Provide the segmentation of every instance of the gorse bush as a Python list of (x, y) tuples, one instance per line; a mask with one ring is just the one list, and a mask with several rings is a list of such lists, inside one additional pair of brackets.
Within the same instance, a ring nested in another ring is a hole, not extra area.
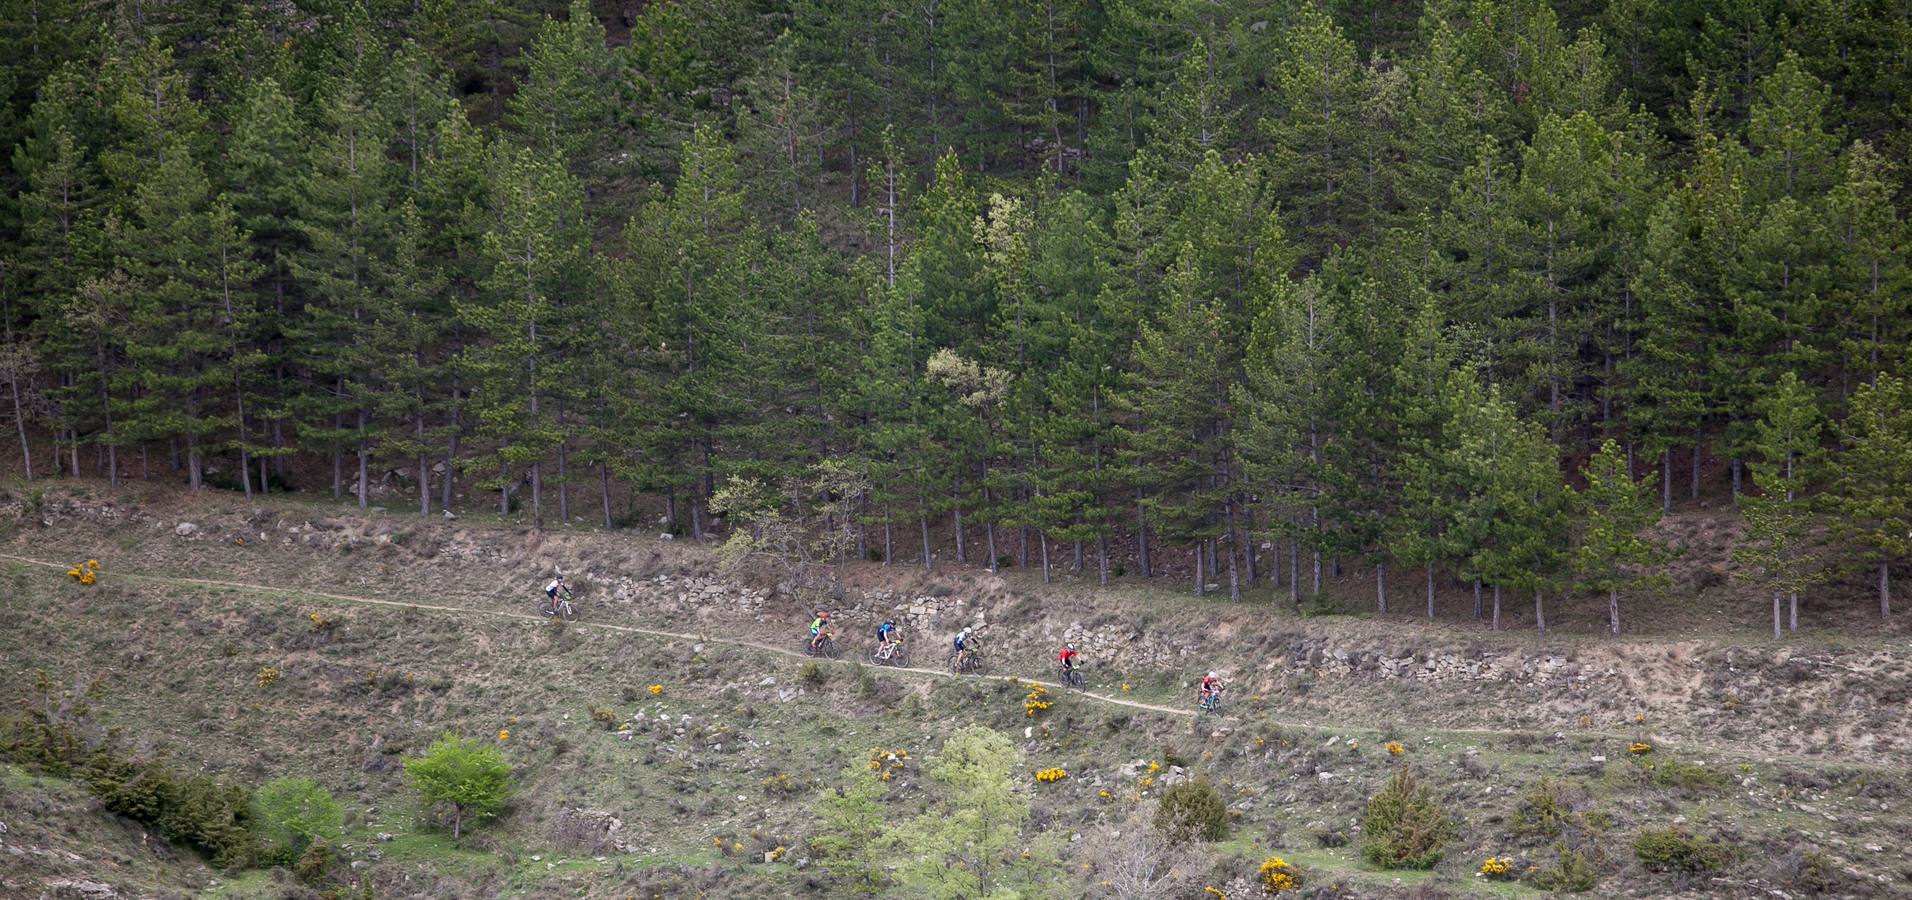
[(1364, 857), (1380, 868), (1428, 869), (1439, 862), (1454, 834), (1454, 826), (1426, 786), (1416, 779), (1408, 766), (1402, 765), (1384, 788), (1370, 800), (1362, 829), (1362, 848)]
[(1532, 877), (1532, 883), (1537, 887), (1550, 891), (1565, 893), (1578, 893), (1590, 890), (1596, 885), (1598, 878), (1594, 865), (1588, 854), (1570, 849), (1566, 844), (1560, 843), (1555, 846), (1557, 858), (1554, 864), (1537, 870)]
[(1158, 806), (1154, 822), (1156, 828), (1174, 845), (1194, 840), (1213, 842), (1225, 839), (1228, 829), (1228, 816), (1226, 805), (1217, 790), (1204, 778), (1175, 784), (1167, 789)]
[(1681, 828), (1646, 828), (1637, 833), (1633, 845), (1636, 856), (1645, 867), (1652, 871), (1700, 874), (1720, 871), (1730, 864), (1738, 854), (1734, 848), (1711, 838), (1695, 835)]

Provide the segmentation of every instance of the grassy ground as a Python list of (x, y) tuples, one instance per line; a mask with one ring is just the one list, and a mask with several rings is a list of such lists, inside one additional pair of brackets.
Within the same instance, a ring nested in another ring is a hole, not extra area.
[[(1797, 896), (1816, 886), (1835, 896), (1900, 896), (1912, 887), (1904, 850), (1909, 785), (1902, 762), (1813, 743), (1800, 751), (1725, 737), (1724, 722), (1686, 714), (1676, 730), (1618, 700), (1596, 721), (1558, 718), (1559, 727), (1523, 727), (1532, 717), (1498, 715), (1525, 687), (1322, 679), (1236, 693), (1226, 716), (1200, 719), (1113, 706), (1057, 690), (1054, 706), (1032, 721), (1022, 710), (1023, 686), (1006, 679), (943, 679), (828, 663), (808, 678), (800, 661), (707, 638), (664, 639), (483, 614), (524, 610), (524, 590), (499, 572), (567, 554), (661, 566), (696, 567), (695, 551), (585, 535), (584, 546), (461, 525), (470, 542), (502, 558), (416, 554), (372, 538), (349, 554), (281, 542), (280, 522), (258, 522), (269, 539), (238, 544), (214, 507), (194, 516), (224, 529), (216, 540), (178, 541), (168, 519), (103, 526), (70, 520), (14, 533), (11, 552), (104, 557), (109, 577), (87, 589), (44, 567), (0, 565), (0, 697), (21, 696), (38, 668), (64, 683), (103, 677), (99, 717), (139, 751), (253, 783), (290, 772), (319, 778), (349, 810), (343, 852), (382, 896), (835, 896), (838, 890), (805, 861), (821, 795), (872, 748), (906, 749), (920, 761), (958, 724), (984, 723), (1016, 738), (1039, 829), (1076, 836), (1061, 858), (1088, 897), (1115, 857), (1148, 851), (1129, 842), (1161, 791), (1122, 771), (1131, 761), (1180, 762), (1216, 785), (1231, 806), (1227, 840), (1180, 856), (1191, 893), (1247, 876), (1271, 852), (1300, 865), (1311, 887), (1341, 885), (1344, 896), (1540, 896), (1539, 889), (1475, 877), (1485, 856), (1514, 856), (1519, 870), (1554, 866), (1558, 839), (1594, 853), (1598, 896), (1749, 896), (1778, 888)], [(506, 816), (455, 843), (409, 798), (398, 763), (448, 728), (498, 741), (521, 783)], [(1415, 767), (1461, 824), (1456, 847), (1431, 873), (1380, 872), (1359, 859), (1359, 824), (1368, 798), (1403, 762)], [(111, 872), (121, 889), (161, 895), (280, 896), (296, 890), (281, 872), (222, 877), (177, 858)], [(1640, 828), (1675, 824), (1731, 842), (1739, 854), (1726, 871), (1700, 877), (1647, 872), (1628, 845)], [(70, 831), (80, 846), (110, 847), (101, 816), (74, 787), (40, 779), (63, 803), (7, 809), (8, 845)], [(471, 613), (385, 608), (292, 594), (112, 577), (117, 569), (244, 581), (457, 606)], [(1185, 671), (1091, 671), (1092, 690), (1185, 707)], [(611, 846), (582, 848), (561, 842), (559, 817), (567, 807), (606, 811), (624, 822)], [(932, 793), (914, 763), (891, 784), (890, 811), (900, 819), (927, 810)], [(1519, 824), (1543, 781), (1560, 813), (1560, 838)], [(1169, 621), (1243, 611), (1199, 602), (1157, 614)], [(1054, 587), (1053, 608), (1087, 609), (1098, 595)], [(717, 635), (783, 637), (776, 624), (737, 623)], [(993, 589), (1009, 601), (1044, 589), (1011, 581)], [(591, 716), (601, 706), (632, 735), (621, 737)], [(1063, 766), (1067, 780), (1037, 785), (1033, 771)], [(1166, 598), (1125, 595), (1100, 602), (1144, 606)], [(1745, 728), (1784, 728), (1783, 718), (1763, 717)], [(773, 864), (761, 855), (778, 845), (793, 849)], [(1652, 753), (1628, 754), (1634, 739), (1655, 745)], [(23, 795), (9, 770), (6, 803)]]

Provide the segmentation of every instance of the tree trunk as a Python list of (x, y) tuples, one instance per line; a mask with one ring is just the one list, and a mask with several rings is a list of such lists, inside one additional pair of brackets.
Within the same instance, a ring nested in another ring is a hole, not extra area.
[(459, 401), (461, 392), (459, 379), (455, 375), (452, 382), (452, 428), (449, 438), (445, 461), (446, 471), (441, 481), (441, 508), (447, 511), (452, 509), (456, 462), (460, 446), (460, 438), (462, 430), (462, 415)]
[(421, 516), (429, 516), (431, 505), (430, 475), (428, 454), (424, 451), (424, 419), (422, 415), (415, 419), (415, 439), (419, 441), (419, 449), (415, 458), (417, 468), (418, 486)]
[(1383, 615), (1387, 614), (1388, 610), (1386, 591), (1386, 564), (1378, 561), (1375, 566), (1378, 612)]
[(1700, 476), (1701, 442), (1699, 434), (1695, 432), (1691, 455), (1690, 472), (1690, 499), (1698, 499), (1700, 492)]
[(1670, 512), (1670, 501), (1672, 493), (1672, 474), (1671, 449), (1669, 448), (1663, 451), (1662, 479), (1662, 514)]
[(892, 523), (886, 518), (883, 524), (883, 565), (890, 566), (893, 562), (894, 548)]
[(1789, 592), (1789, 607), (1788, 630), (1793, 632), (1797, 632), (1798, 624), (1799, 602), (1799, 596), (1797, 592)]
[(1198, 542), (1194, 548), (1194, 585), (1195, 593), (1198, 597), (1206, 595), (1204, 566), (1205, 560), (1204, 549), (1201, 542)]
[(1882, 619), (1888, 619), (1890, 615), (1890, 560), (1885, 560), (1880, 562), (1878, 582), (1880, 615)]
[(26, 481), (30, 482), (34, 480), (30, 444), (24, 422), (24, 411), (16, 373), (10, 379), (11, 396), (15, 413), (17, 431), (23, 455), (23, 469)]
[(1436, 605), (1433, 562), (1429, 561), (1426, 565), (1424, 577), (1426, 589), (1427, 617), (1431, 620), (1436, 617)]
[[(568, 496), (568, 441), (560, 441), (557, 450), (557, 461), (558, 467), (557, 480), (559, 515), (561, 525), (569, 523)], [(563, 425), (562, 413), (560, 413), (560, 429)]]
[(357, 431), (359, 435), (356, 448), (358, 469), (357, 503), (361, 511), (369, 507), (369, 460), (370, 450), (365, 435), (367, 421), (366, 411), (361, 407), (357, 412)]
[(1105, 534), (1097, 534), (1097, 549), (1099, 576), (1099, 584), (1104, 585), (1108, 584), (1110, 573), (1107, 538)]
[(1289, 538), (1289, 601), (1298, 611), (1302, 606), (1302, 543)]
[(611, 482), (608, 470), (608, 465), (601, 460), (598, 464), (600, 476), (602, 508), (604, 526), (607, 530), (614, 527), (614, 519), (612, 511), (611, 492)]
[(1609, 589), (1609, 621), (1610, 633), (1615, 636), (1619, 635), (1620, 629), (1619, 606), (1617, 596), (1617, 589)]
[(1143, 502), (1144, 494), (1142, 490), (1137, 488), (1137, 531), (1138, 565), (1140, 574), (1144, 577), (1152, 577), (1152, 570), (1149, 549), (1149, 537), (1145, 506)]
[(952, 485), (951, 493), (952, 503), (951, 513), (952, 517), (952, 526), (958, 563), (968, 564), (965, 534), (962, 519), (959, 488)]
[(1490, 629), (1496, 631), (1500, 630), (1501, 608), (1501, 589), (1499, 585), (1494, 585), (1492, 593), (1492, 612)]
[(1734, 509), (1738, 508), (1742, 487), (1742, 464), (1738, 458), (1733, 458), (1730, 462), (1732, 501)]
[[(188, 439), (188, 455), (189, 483), (192, 490), (197, 491), (202, 489), (204, 485), (204, 475), (203, 460), (196, 436)], [(77, 449), (75, 454), (75, 476), (78, 477), (77, 460)]]
[(1080, 540), (1075, 540), (1073, 546), (1073, 558), (1071, 570), (1071, 575), (1078, 575), (1082, 572), (1084, 559), (1084, 542)]
[(1038, 532), (1036, 536), (1039, 544), (1042, 573), (1042, 581), (1045, 585), (1051, 582), (1051, 564), (1049, 550), (1049, 541), (1046, 534)]
[(1482, 600), (1482, 580), (1477, 576), (1473, 582), (1473, 618), (1477, 621), (1481, 619), (1483, 611)]
[(1534, 596), (1537, 629), (1540, 636), (1544, 637), (1546, 633), (1546, 627), (1542, 592), (1536, 589)]
[(1781, 625), (1783, 592), (1774, 591), (1772, 595), (1772, 621), (1773, 639), (1778, 640), (1782, 637)]
[(1241, 571), (1238, 559), (1245, 550), (1243, 536), (1236, 531), (1236, 522), (1233, 499), (1224, 504), (1225, 509), (1227, 533), (1230, 540), (1230, 548), (1228, 554), (1229, 581), (1231, 602), (1240, 603), (1242, 599), (1241, 590)]
[(933, 569), (933, 559), (930, 538), (929, 519), (927, 513), (918, 517), (919, 521), (922, 550), (922, 562), (923, 566), (926, 571)]
[[(544, 522), (542, 514), (542, 459), (532, 461), (530, 468), (530, 478), (531, 500), (534, 528), (540, 530), (544, 529)], [(696, 513), (696, 506), (693, 504), (693, 517)]]

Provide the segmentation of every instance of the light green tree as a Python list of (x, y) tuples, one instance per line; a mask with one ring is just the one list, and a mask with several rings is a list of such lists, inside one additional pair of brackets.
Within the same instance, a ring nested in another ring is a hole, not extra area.
[(889, 880), (878, 851), (888, 823), (886, 804), (888, 788), (868, 766), (852, 764), (843, 769), (841, 783), (819, 801), (822, 824), (822, 832), (808, 841), (818, 855), (820, 866), (845, 889), (865, 896), (878, 894)]
[(511, 798), (512, 784), (510, 768), (497, 748), (477, 739), (468, 739), (448, 731), (432, 742), (424, 756), (406, 760), (404, 766), (408, 778), (426, 806), (449, 806), (454, 839), (460, 838), (466, 820), (481, 821), (497, 817)]
[(1791, 372), (1785, 372), (1760, 402), (1762, 417), (1756, 428), (1752, 474), (1760, 496), (1743, 498), (1742, 509), (1746, 524), (1745, 539), (1733, 549), (1733, 558), (1741, 567), (1740, 575), (1769, 591), (1772, 599), (1772, 625), (1775, 640), (1782, 634), (1782, 602), (1790, 600), (1789, 629), (1798, 629), (1798, 594), (1824, 576), (1810, 533), (1815, 523), (1804, 490), (1824, 457), (1819, 439), (1823, 423), (1812, 391)]
[(1580, 516), (1578, 540), (1574, 548), (1573, 565), (1576, 586), (1582, 590), (1607, 592), (1610, 634), (1620, 633), (1619, 599), (1621, 591), (1661, 579), (1647, 569), (1665, 554), (1660, 544), (1641, 534), (1659, 520), (1659, 511), (1651, 501), (1651, 484), (1646, 480), (1635, 481), (1629, 474), (1625, 453), (1616, 441), (1608, 439), (1581, 470), (1587, 486), (1576, 494), (1576, 509)]
[(255, 793), (256, 819), (267, 838), (289, 858), (295, 858), (313, 840), (337, 833), (343, 821), (340, 805), (325, 788), (310, 778), (296, 777), (280, 777), (267, 782)]
[(1849, 402), (1849, 414), (1838, 429), (1844, 449), (1831, 461), (1832, 484), (1825, 498), (1834, 535), (1847, 545), (1856, 547), (1877, 565), (1880, 617), (1889, 617), (1891, 608), (1891, 567), (1912, 555), (1912, 383), (1894, 375), (1880, 374), (1872, 385), (1861, 385)]
[(952, 732), (927, 771), (939, 788), (939, 798), (931, 810), (892, 831), (887, 839), (899, 853), (896, 863), (897, 879), (910, 896), (951, 900), (1005, 900), (1048, 895), (1043, 892), (1055, 864), (1055, 851), (1049, 840), (1024, 836), (1032, 809), (1027, 789), (1014, 778), (1021, 757), (1007, 735), (973, 724)]

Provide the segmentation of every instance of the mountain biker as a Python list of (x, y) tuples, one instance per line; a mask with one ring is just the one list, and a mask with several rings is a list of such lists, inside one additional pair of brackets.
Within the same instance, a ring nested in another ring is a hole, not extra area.
[(897, 632), (897, 627), (893, 620), (885, 620), (876, 630), (876, 636), (879, 643), (878, 653), (880, 658), (887, 659), (891, 653), (892, 645), (896, 638)]
[(1200, 682), (1200, 699), (1201, 705), (1206, 706), (1212, 703), (1221, 694), (1223, 687), (1222, 682), (1217, 673), (1211, 670)]
[(1069, 644), (1065, 643), (1057, 655), (1059, 667), (1067, 672), (1076, 670), (1079, 653)]
[(954, 637), (953, 646), (957, 656), (957, 663), (958, 669), (967, 660), (970, 650), (969, 644), (972, 639), (972, 631), (971, 627), (965, 627)]
[(824, 629), (829, 625), (830, 615), (824, 611), (819, 611), (810, 626), (810, 633), (811, 639), (810, 646), (814, 649), (820, 645)]
[(565, 578), (560, 573), (545, 587), (544, 592), (547, 598), (545, 605), (545, 609), (555, 609), (561, 593), (568, 599), (569, 593), (569, 588)]

